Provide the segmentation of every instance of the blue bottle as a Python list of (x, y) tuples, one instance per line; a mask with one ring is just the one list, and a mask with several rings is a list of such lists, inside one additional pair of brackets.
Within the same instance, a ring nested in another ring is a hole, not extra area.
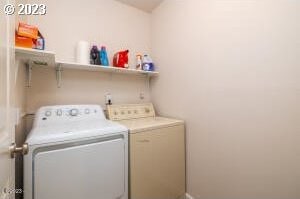
[(99, 53), (101, 65), (105, 66), (109, 66), (109, 62), (107, 54), (106, 47), (104, 46), (102, 46), (100, 51)]

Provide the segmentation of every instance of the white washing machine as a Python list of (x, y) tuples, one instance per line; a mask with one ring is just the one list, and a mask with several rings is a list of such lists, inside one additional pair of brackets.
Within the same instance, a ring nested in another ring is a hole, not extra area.
[(135, 104), (131, 105), (126, 104), (124, 105), (112, 105), (108, 106), (108, 115), (109, 119), (116, 121), (125, 126), (129, 129), (129, 193), (130, 199), (176, 199), (184, 197), (186, 191), (185, 178), (185, 130), (183, 121), (164, 117), (157, 117), (152, 104)]
[(109, 199), (128, 199), (128, 130), (123, 126), (112, 121), (106, 120), (102, 108), (96, 105), (72, 105), (70, 106), (63, 106), (43, 107), (39, 109), (36, 115), (33, 128), (26, 141), (29, 146), (29, 153), (24, 156), (24, 198), (27, 199), (94, 199), (98, 198)]

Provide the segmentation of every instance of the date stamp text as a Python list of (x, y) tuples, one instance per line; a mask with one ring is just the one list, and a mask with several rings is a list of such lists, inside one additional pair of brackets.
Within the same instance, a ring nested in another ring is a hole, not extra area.
[(12, 15), (16, 13), (19, 15), (46, 15), (47, 13), (47, 6), (44, 4), (19, 4), (16, 6), (12, 4), (6, 4), (3, 9), (4, 13), (7, 15)]

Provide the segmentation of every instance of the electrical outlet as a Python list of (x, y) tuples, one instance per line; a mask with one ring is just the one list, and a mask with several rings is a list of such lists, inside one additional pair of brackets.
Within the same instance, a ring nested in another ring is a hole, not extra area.
[(105, 96), (105, 101), (106, 105), (108, 105), (112, 104), (112, 95), (110, 93), (106, 93)]
[(139, 98), (140, 96), (140, 100), (144, 100), (145, 98), (145, 94), (142, 92), (141, 91)]

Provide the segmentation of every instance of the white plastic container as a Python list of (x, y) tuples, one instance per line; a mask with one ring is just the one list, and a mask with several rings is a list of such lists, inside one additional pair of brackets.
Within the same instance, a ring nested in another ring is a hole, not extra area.
[(86, 41), (80, 41), (77, 43), (76, 52), (76, 62), (82, 64), (89, 64), (90, 62), (90, 43)]

